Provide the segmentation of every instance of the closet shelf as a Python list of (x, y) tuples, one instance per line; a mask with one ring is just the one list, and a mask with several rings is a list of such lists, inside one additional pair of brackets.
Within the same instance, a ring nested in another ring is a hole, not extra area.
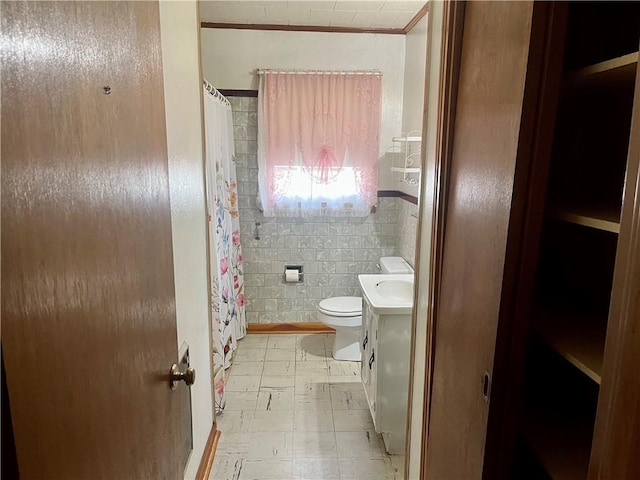
[(592, 315), (565, 314), (539, 310), (535, 316), (535, 329), (541, 338), (559, 354), (596, 383), (600, 385), (606, 333), (606, 319)]
[(523, 430), (523, 437), (549, 476), (554, 480), (583, 480), (587, 478), (592, 437), (593, 433), (592, 428), (587, 421), (545, 409), (537, 412), (530, 412)]
[(620, 207), (596, 206), (583, 205), (579, 206), (575, 205), (564, 205), (557, 203), (552, 205), (548, 210), (548, 214), (551, 218), (596, 229), (602, 230), (614, 233), (619, 233), (620, 229)]
[(628, 81), (633, 82), (637, 66), (639, 53), (635, 52), (591, 65), (580, 69), (568, 74), (563, 82), (563, 86), (577, 86), (583, 84), (587, 85), (595, 82), (604, 86), (612, 86), (618, 83)]

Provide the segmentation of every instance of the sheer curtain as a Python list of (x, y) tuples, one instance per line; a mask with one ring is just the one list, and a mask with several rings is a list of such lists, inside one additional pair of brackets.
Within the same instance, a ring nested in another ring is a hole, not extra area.
[(238, 340), (246, 335), (246, 321), (244, 301), (244, 288), (242, 258), (239, 229), (237, 183), (234, 151), (233, 126), (231, 107), (226, 99), (206, 82), (204, 103), (205, 111), (206, 149), (207, 158), (205, 163), (210, 255), (210, 267), (212, 287), (212, 337), (214, 357), (215, 406), (218, 411), (225, 407), (225, 395), (226, 369), (230, 366)]
[(264, 71), (260, 77), (258, 123), (258, 151), (260, 198), (265, 216), (366, 216), (377, 203), (378, 162), (381, 116), (381, 73), (280, 72)]

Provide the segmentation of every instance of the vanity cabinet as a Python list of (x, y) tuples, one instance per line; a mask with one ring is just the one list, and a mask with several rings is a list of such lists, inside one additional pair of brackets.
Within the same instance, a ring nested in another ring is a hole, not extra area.
[(408, 394), (411, 314), (395, 315), (377, 314), (368, 299), (363, 294), (363, 323), (361, 341), (362, 360), (361, 365), (361, 378), (376, 432), (382, 435), (387, 452), (391, 454), (404, 454), (405, 434)]

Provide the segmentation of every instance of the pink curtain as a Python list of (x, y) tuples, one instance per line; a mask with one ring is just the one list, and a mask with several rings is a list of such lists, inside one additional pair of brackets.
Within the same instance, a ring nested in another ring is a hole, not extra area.
[(370, 208), (377, 203), (378, 162), (381, 116), (381, 74), (337, 73), (287, 73), (265, 72), (262, 87), (263, 128), (265, 175), (265, 196), (268, 207), (272, 207), (286, 194), (290, 184), (293, 169), (299, 167), (317, 184), (331, 184), (344, 167), (352, 167), (355, 174), (357, 194)]

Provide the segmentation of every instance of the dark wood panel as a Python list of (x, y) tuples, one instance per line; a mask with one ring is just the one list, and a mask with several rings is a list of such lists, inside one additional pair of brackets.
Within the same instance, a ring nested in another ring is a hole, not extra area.
[(173, 267), (158, 2), (2, 2), (3, 61), (2, 66), (2, 342), (21, 478), (181, 479), (178, 451), (183, 442), (177, 437), (181, 415), (179, 396), (168, 389), (168, 367), (177, 360)]
[(444, 227), (443, 255), (435, 329), (435, 347), (430, 418), (427, 448), (427, 478), (478, 478), (482, 477), (488, 412), (488, 404), (483, 395), (483, 374), (492, 372), (503, 277), (504, 263), (528, 58), (533, 2), (468, 2), (466, 6), (453, 144)]
[(638, 372), (640, 361), (640, 138), (640, 76), (636, 76), (634, 100), (625, 187), (610, 309), (599, 399), (589, 475), (589, 479), (640, 479), (640, 457), (637, 452), (640, 441), (640, 382)]

